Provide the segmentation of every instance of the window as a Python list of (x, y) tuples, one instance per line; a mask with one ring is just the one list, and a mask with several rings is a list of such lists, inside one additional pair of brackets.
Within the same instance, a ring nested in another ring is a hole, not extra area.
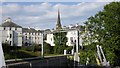
[(76, 43), (76, 40), (73, 41)]
[(9, 29), (11, 30), (11, 26)]
[(26, 35), (26, 39), (27, 41), (27, 37)]
[(51, 40), (52, 42), (52, 37)]
[(24, 43), (22, 40), (22, 45)]
[(10, 34), (10, 38), (12, 38), (12, 34)]
[(73, 43), (73, 37), (70, 37), (70, 42)]
[(14, 29), (17, 30), (17, 28)]
[(10, 40), (10, 44), (11, 46), (11, 42)]
[(4, 29), (5, 31), (5, 26)]
[(29, 43), (25, 42), (25, 46), (29, 45), (27, 44)]

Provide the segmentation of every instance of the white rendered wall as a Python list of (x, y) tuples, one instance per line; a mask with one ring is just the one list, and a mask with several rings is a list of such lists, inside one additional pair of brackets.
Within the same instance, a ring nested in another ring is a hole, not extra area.
[[(75, 30), (73, 31), (68, 31), (66, 36), (68, 40), (67, 41), (66, 45), (71, 46), (75, 45), (75, 41), (77, 38), (77, 31)], [(45, 42), (50, 44), (51, 46), (55, 46), (54, 41), (54, 39), (53, 34), (47, 34), (47, 40)], [(82, 45), (82, 38), (80, 34), (79, 36), (79, 43), (81, 47)], [(71, 40), (71, 36), (73, 39), (73, 43)]]
[[(24, 45), (26, 42), (32, 45), (33, 44), (42, 44), (42, 40), (41, 42), (42, 38), (41, 33), (40, 32), (36, 33), (30, 33), (26, 32), (24, 33), (23, 34), (23, 41)], [(27, 38), (26, 39), (26, 37), (27, 37)]]
[[(9, 27), (0, 27), (0, 35), (2, 36), (0, 36), (2, 40), (3, 43), (7, 43), (6, 42), (10, 44), (10, 40), (11, 42), (11, 47), (15, 41), (16, 46), (22, 46), (22, 35), (21, 37), (19, 36), (23, 34), (22, 33), (22, 28)], [(10, 35), (11, 33), (11, 37), (10, 39)], [(5, 30), (3, 29), (5, 28)], [(11, 28), (11, 30), (9, 29)]]
[(50, 44), (51, 46), (55, 46), (54, 41), (54, 39), (53, 34), (47, 34), (47, 40), (45, 42)]

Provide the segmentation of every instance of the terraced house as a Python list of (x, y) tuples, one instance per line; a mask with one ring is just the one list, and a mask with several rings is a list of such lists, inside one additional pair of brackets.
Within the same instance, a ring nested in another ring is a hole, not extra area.
[(3, 21), (3, 22), (0, 26), (0, 42), (5, 43), (7, 43), (11, 45), (12, 47), (13, 45), (20, 46), (31, 46), (33, 44), (41, 44), (41, 38), (42, 40), (41, 35), (41, 31), (40, 30), (36, 30), (32, 28), (23, 28), (23, 27), (16, 24), (10, 19), (12, 18), (7, 18), (7, 19)]

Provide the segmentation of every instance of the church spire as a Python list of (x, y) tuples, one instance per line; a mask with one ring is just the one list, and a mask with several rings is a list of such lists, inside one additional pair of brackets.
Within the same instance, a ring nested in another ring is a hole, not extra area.
[(58, 10), (58, 17), (56, 26), (56, 30), (62, 29), (61, 24), (60, 16), (59, 9)]

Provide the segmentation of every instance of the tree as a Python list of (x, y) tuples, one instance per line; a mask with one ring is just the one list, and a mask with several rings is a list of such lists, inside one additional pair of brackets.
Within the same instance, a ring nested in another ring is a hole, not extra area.
[(101, 45), (103, 48), (104, 53), (105, 51), (105, 55), (108, 61), (111, 61), (109, 62), (113, 65), (115, 63), (115, 59), (119, 58), (120, 56), (120, 48), (119, 50), (120, 46), (120, 9), (119, 5), (120, 7), (120, 2), (113, 2), (109, 4), (105, 6), (104, 5), (104, 9), (105, 10), (101, 11), (94, 16), (90, 16), (92, 17), (88, 18), (88, 21), (85, 22), (86, 30), (82, 33), (88, 32), (89, 34), (90, 35), (86, 35), (84, 39), (84, 43), (86, 40), (87, 39), (91, 42), (87, 45), (90, 46), (91, 46), (91, 50), (95, 51), (94, 50), (93, 48), (97, 47), (95, 46), (97, 45)]
[(55, 43), (54, 49), (54, 53), (56, 53), (63, 54), (63, 52), (66, 47), (67, 38), (66, 35), (68, 33), (64, 32), (57, 32), (59, 33), (54, 33), (54, 45)]

